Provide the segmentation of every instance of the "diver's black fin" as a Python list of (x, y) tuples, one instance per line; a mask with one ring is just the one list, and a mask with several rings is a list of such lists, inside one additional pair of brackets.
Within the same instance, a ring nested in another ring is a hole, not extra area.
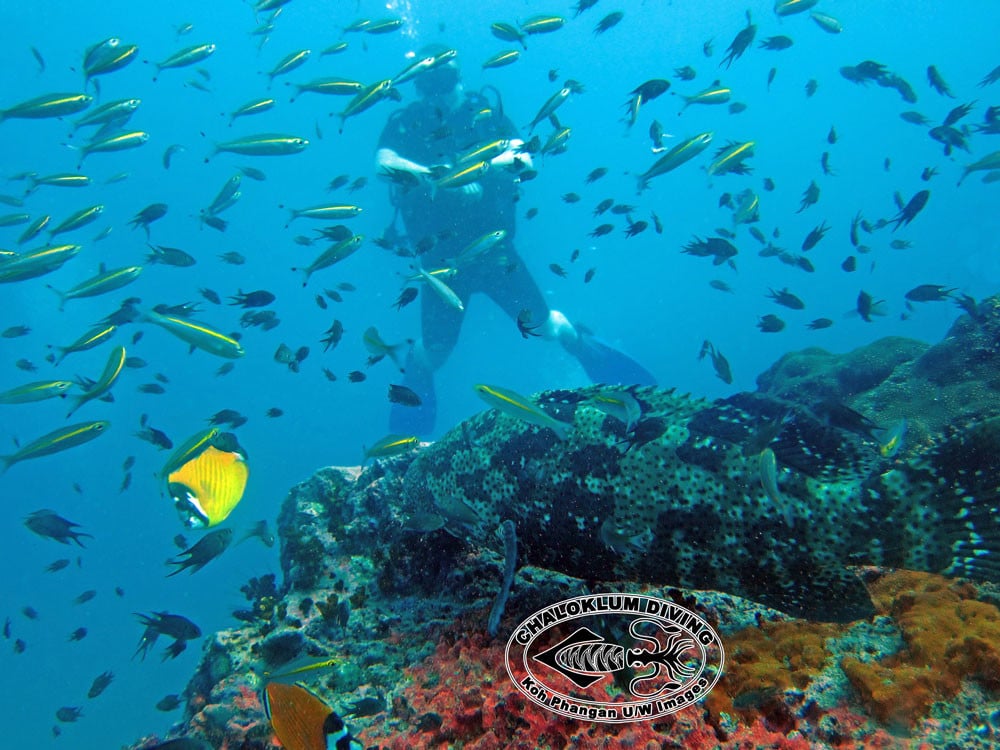
[(578, 360), (592, 382), (606, 384), (637, 385), (656, 386), (656, 378), (644, 367), (634, 359), (607, 344), (588, 333), (581, 331), (578, 342), (567, 348)]

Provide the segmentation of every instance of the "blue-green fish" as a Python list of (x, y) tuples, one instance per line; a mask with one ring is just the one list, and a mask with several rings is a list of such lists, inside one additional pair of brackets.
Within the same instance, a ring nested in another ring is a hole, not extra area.
[(0, 283), (6, 283), (33, 278), (46, 274), (57, 269), (80, 252), (82, 246), (73, 244), (67, 244), (32, 250), (0, 263)]
[(278, 156), (299, 153), (309, 145), (309, 140), (302, 138), (283, 134), (265, 133), (246, 137), (217, 144), (212, 155), (225, 152), (254, 156)]
[(87, 402), (101, 397), (108, 392), (117, 380), (125, 365), (126, 357), (126, 351), (124, 346), (118, 345), (111, 353), (101, 376), (91, 387), (78, 397), (67, 415), (67, 419), (77, 410)]
[(97, 275), (64, 292), (50, 287), (60, 298), (60, 312), (67, 300), (97, 296), (119, 289), (135, 281), (144, 269), (140, 266), (129, 266), (108, 271), (102, 269)]
[(146, 320), (159, 326), (189, 344), (192, 350), (197, 348), (227, 359), (236, 359), (244, 356), (245, 352), (239, 341), (232, 337), (221, 333), (204, 324), (184, 318), (161, 314), (151, 311), (145, 314)]
[(62, 362), (63, 359), (70, 354), (95, 348), (112, 337), (117, 330), (117, 326), (109, 323), (92, 328), (82, 335), (75, 341), (68, 346), (58, 347), (61, 353), (56, 360), (56, 365)]
[(366, 460), (370, 458), (385, 458), (401, 454), (411, 450), (419, 445), (419, 439), (415, 436), (407, 436), (391, 434), (379, 440), (369, 448), (365, 449), (364, 456)]
[(57, 453), (93, 440), (106, 432), (111, 424), (106, 421), (95, 421), (72, 425), (55, 430), (33, 441), (13, 454), (0, 457), (3, 464), (0, 473), (5, 471), (18, 462)]
[(0, 109), (0, 122), (6, 119), (33, 119), (56, 118), (78, 113), (88, 107), (93, 102), (93, 97), (80, 93), (56, 93), (41, 96), (19, 103), (5, 109)]
[(572, 424), (558, 420), (551, 416), (531, 400), (513, 391), (496, 386), (477, 384), (473, 389), (486, 403), (503, 413), (537, 426), (551, 429), (562, 441), (567, 439)]
[(640, 193), (647, 188), (651, 179), (671, 171), (704, 151), (712, 141), (713, 133), (708, 132), (693, 136), (679, 143), (662, 156), (649, 168), (638, 176), (638, 189)]
[(59, 380), (52, 381), (37, 381), (19, 386), (0, 393), (0, 404), (18, 404), (34, 402), (57, 397), (64, 397), (68, 389), (73, 385), (71, 381)]
[(162, 70), (189, 66), (197, 63), (205, 59), (211, 55), (216, 51), (216, 45), (211, 43), (195, 45), (183, 49), (175, 53), (156, 65), (157, 73), (153, 80), (156, 81), (157, 77)]

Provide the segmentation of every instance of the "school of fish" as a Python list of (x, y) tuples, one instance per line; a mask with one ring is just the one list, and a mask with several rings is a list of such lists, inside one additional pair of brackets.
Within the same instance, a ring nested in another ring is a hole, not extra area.
[[(239, 369), (249, 349), (276, 346), (266, 334), (280, 324), (278, 295), (241, 274), (248, 257), (238, 251), (214, 252), (245, 189), (273, 196), (273, 215), (253, 218), (281, 226), (287, 244), (310, 255), (274, 265), (271, 273), (298, 275), (301, 299), (279, 303), (314, 308), (318, 323), (313, 345), (279, 343), (272, 359), (295, 374), (315, 364), (332, 383), (339, 378), (328, 366), (307, 362), (313, 348), (336, 349), (347, 329), (361, 336), (366, 356), (342, 376), (348, 384), (366, 381), (365, 370), (385, 359), (400, 367), (414, 341), (402, 330), (389, 343), (369, 321), (330, 322), (329, 307), (352, 294), (396, 293), (393, 277), (332, 282), (331, 267), (349, 275), (354, 254), (376, 245), (411, 263), (393, 307), (401, 311), (422, 294), (449, 295), (448, 279), (505, 237), (491, 232), (445, 265), (434, 265), (422, 239), (364, 235), (348, 225), (379, 210), (385, 198), (367, 185), (404, 179), (394, 174), (337, 175), (315, 187), (315, 204), (288, 206), (264, 170), (271, 159), (305, 159), (318, 140), (341, 139), (347, 149), (357, 128), (379, 128), (394, 105), (413, 97), (412, 79), (452, 58), (484, 75), (513, 66), (547, 81), (547, 98), (505, 90), (507, 109), (524, 115), (524, 148), (539, 164), (518, 174), (525, 196), (540, 173), (575, 158), (572, 184), (562, 172), (561, 201), (579, 211), (575, 225), (564, 230), (566, 246), (587, 245), (587, 252), (538, 248), (553, 275), (591, 284), (600, 263), (571, 275), (582, 255), (646, 234), (671, 235), (680, 223), (689, 240), (669, 250), (710, 264), (706, 294), (735, 294), (739, 258), (751, 252), (811, 275), (834, 261), (833, 272), (855, 274), (864, 258), (873, 272), (878, 254), (912, 249), (919, 235), (903, 236), (934, 212), (937, 191), (965, 190), (974, 177), (991, 186), (1000, 181), (1000, 152), (989, 142), (1000, 133), (1000, 106), (980, 102), (1000, 79), (1000, 64), (973, 81), (945, 78), (946, 60), (922, 63), (925, 80), (909, 80), (875, 59), (817, 70), (796, 106), (806, 108), (826, 77), (840, 76), (867, 96), (900, 97), (900, 119), (940, 146), (940, 161), (907, 169), (899, 190), (877, 205), (862, 205), (848, 226), (821, 217), (823, 187), (849, 169), (837, 160), (838, 129), (832, 123), (798, 186), (777, 185), (761, 168), (788, 155), (765, 152), (759, 137), (741, 132), (738, 117), (749, 108), (763, 106), (724, 83), (734, 66), (758, 66), (769, 90), (780, 81), (780, 53), (819, 34), (848, 36), (851, 30), (814, 0), (778, 0), (765, 18), (757, 10), (719, 19), (719, 35), (732, 41), (717, 57), (714, 38), (703, 42), (700, 59), (676, 59), (668, 50), (647, 64), (645, 80), (622, 80), (619, 101), (607, 103), (603, 122), (571, 122), (574, 100), (588, 95), (586, 82), (533, 67), (532, 52), (571, 25), (589, 24), (596, 49), (611, 55), (617, 27), (627, 25), (633, 12), (579, 0), (564, 15), (531, 13), (479, 29), (481, 47), (465, 46), (430, 56), (391, 57), (379, 52), (377, 37), (413, 33), (411, 17), (362, 17), (340, 28), (323, 48), (276, 49), (271, 37), (298, 4), (293, 0), (258, 0), (248, 4), (245, 44), (258, 48), (263, 71), (248, 71), (260, 93), (248, 101), (230, 101), (226, 91), (213, 88), (213, 64), (228, 51), (211, 29), (180, 22), (170, 50), (115, 36), (81, 41), (82, 54), (72, 72), (79, 85), (68, 91), (69, 73), (49, 67), (39, 44), (25, 49), (39, 72), (38, 94), (15, 102), (0, 92), (0, 137), (41, 141), (65, 167), (60, 171), (8, 173), (0, 198), (0, 288), (22, 289), (32, 309), (7, 309), (3, 339), (29, 338), (36, 309), (60, 316), (66, 341), (48, 342), (48, 372), (26, 378), (40, 366), (27, 359), (4, 363), (0, 410), (65, 398), (66, 421), (41, 424), (0, 456), (1, 472), (39, 471), (111, 432), (134, 435), (135, 451), (170, 451), (156, 482), (186, 529), (208, 529), (193, 545), (179, 534), (173, 574), (197, 572), (232, 546), (234, 527), (215, 528), (234, 515), (252, 477), (250, 456), (234, 434), (249, 417), (227, 408), (208, 418), (209, 426), (190, 436), (171, 436), (152, 426), (149, 407), (134, 426), (102, 420), (101, 405), (132, 388), (147, 399), (168, 393), (167, 368), (191, 351), (220, 360), (216, 376), (259, 377), (269, 403), (281, 399), (281, 391), (267, 392), (268, 377)], [(203, 230), (201, 247), (173, 248), (162, 219), (175, 213), (155, 196), (129, 195), (135, 213), (126, 227), (105, 223), (113, 185), (130, 181), (130, 152), (161, 148), (164, 174), (181, 158), (201, 159), (212, 198), (188, 223)], [(307, 749), (356, 744), (340, 717), (315, 696), (274, 681), (265, 690), (273, 728), (286, 747)], [(183, 116), (204, 116), (207, 141), (169, 144), (158, 138), (157, 123), (143, 118), (144, 102), (167, 96), (182, 84), (211, 98), (211, 106)], [(171, 640), (161, 658), (176, 658), (202, 630), (186, 616), (163, 611), (135, 615), (142, 629), (135, 655), (144, 659), (160, 635)], [(473, 391), (490, 406), (564, 437), (569, 427), (508, 388), (479, 384)], [(600, 163), (599, 154), (573, 152), (573, 128), (623, 132), (634, 147), (630, 164)], [(777, 284), (759, 299), (782, 310), (760, 314), (754, 325), (764, 334), (778, 334), (790, 325), (786, 318), (821, 305)], [(83, 526), (45, 508), (23, 519), (28, 531), (58, 543), (84, 546)], [(474, 143), (454, 170), (429, 177), (441, 190), (469, 185), (482, 173), (498, 144)], [(904, 295), (904, 318), (919, 305), (951, 301), (959, 310), (975, 311), (976, 299), (946, 284), (921, 283)], [(710, 196), (706, 211), (725, 210), (725, 220), (670, 216), (668, 185), (671, 191), (695, 186)], [(183, 301), (132, 297), (131, 284), (187, 273), (189, 297)], [(780, 199), (789, 196), (818, 220), (806, 236), (786, 238), (780, 230)], [(616, 416), (630, 434), (643, 413), (624, 391), (595, 396), (594, 408)], [(324, 133), (324, 123), (295, 118), (295, 101), (307, 95), (328, 101), (339, 132)], [(412, 435), (389, 435), (364, 449), (365, 461), (413, 450), (420, 442)], [(630, 553), (648, 541), (626, 537), (620, 512), (613, 524), (593, 530), (611, 550)], [(124, 231), (135, 250), (128, 265), (106, 267), (101, 244)], [(698, 354), (726, 386), (735, 380), (730, 360), (707, 338)], [(858, 284), (852, 304), (861, 321), (873, 323), (889, 306)], [(335, 75), (338, 59), (362, 55), (380, 75), (358, 81)], [(72, 374), (73, 355), (94, 349), (107, 353), (104, 368), (87, 376)], [(831, 327), (844, 306), (835, 300), (811, 320), (791, 319), (798, 327), (816, 332)], [(629, 175), (635, 189), (627, 195), (595, 197), (609, 171)], [(718, 111), (717, 126), (699, 133), (687, 130), (683, 115), (691, 109)], [(120, 91), (116, 72), (148, 65), (148, 83), (139, 90)], [(264, 112), (286, 108), (290, 132), (272, 132), (252, 125)], [(94, 297), (107, 304), (102, 320), (84, 320), (74, 314), (75, 301)], [(774, 452), (756, 458), (764, 492), (775, 500)], [(274, 545), (266, 521), (242, 519), (247, 538)], [(418, 394), (392, 383), (387, 402), (419, 407)], [(147, 383), (128, 382), (150, 364), (135, 352), (156, 352), (158, 373)], [(80, 706), (58, 707), (53, 733), (84, 716)], [(33, 206), (42, 193), (60, 195), (60, 211), (51, 215)], [(97, 698), (115, 679), (110, 669), (96, 676), (87, 699)], [(153, 348), (138, 345), (153, 328), (170, 334)], [(3, 633), (20, 653), (27, 647), (7, 619)], [(537, 337), (530, 319), (517, 318), (517, 329), (525, 341)], [(129, 491), (135, 457), (123, 462), (121, 492)], [(4, 133), (16, 120), (29, 121), (15, 136)], [(72, 563), (62, 558), (45, 569), (53, 574)], [(262, 415), (275, 420), (285, 412), (272, 404)], [(315, 71), (311, 80), (294, 78), (306, 64)], [(68, 634), (72, 642), (87, 638), (82, 626)], [(214, 289), (222, 267), (227, 290)], [(831, 232), (843, 250), (827, 250)], [(312, 722), (300, 737), (298, 720)], [(176, 695), (159, 702), (176, 708)], [(229, 172), (218, 180), (220, 162)]]

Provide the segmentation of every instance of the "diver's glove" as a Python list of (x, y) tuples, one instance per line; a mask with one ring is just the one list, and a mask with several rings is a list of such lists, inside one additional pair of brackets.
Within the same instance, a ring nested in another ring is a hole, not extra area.
[(452, 165), (447, 163), (429, 165), (421, 176), (426, 180), (432, 182), (448, 174), (452, 169)]
[(504, 168), (518, 170), (530, 168), (533, 166), (531, 155), (522, 149), (525, 144), (522, 139), (514, 138), (509, 140), (509, 144), (507, 149), (496, 156), (491, 161), (491, 167)]

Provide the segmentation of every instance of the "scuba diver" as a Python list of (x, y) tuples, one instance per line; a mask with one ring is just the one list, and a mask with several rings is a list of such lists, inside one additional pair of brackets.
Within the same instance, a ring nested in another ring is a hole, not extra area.
[(391, 115), (379, 139), (376, 160), (377, 173), (391, 182), (391, 199), (396, 211), (390, 233), (401, 216), (409, 245), (419, 255), (445, 261), (455, 274), (438, 276), (422, 270), (421, 317), (422, 338), (412, 347), (405, 364), (404, 384), (417, 393), (422, 403), (417, 408), (393, 403), (389, 426), (393, 433), (425, 435), (433, 430), (436, 407), (433, 373), (444, 363), (457, 343), (465, 305), (473, 294), (484, 293), (517, 323), (523, 336), (535, 335), (557, 340), (580, 364), (594, 383), (655, 385), (655, 378), (640, 364), (572, 324), (563, 313), (550, 308), (515, 248), (515, 205), (518, 198), (519, 174), (533, 165), (512, 121), (504, 115), (499, 100), (493, 105), (483, 93), (464, 91), (454, 50), (435, 44), (418, 53), (416, 62), (396, 79), (413, 79), (420, 98)]

